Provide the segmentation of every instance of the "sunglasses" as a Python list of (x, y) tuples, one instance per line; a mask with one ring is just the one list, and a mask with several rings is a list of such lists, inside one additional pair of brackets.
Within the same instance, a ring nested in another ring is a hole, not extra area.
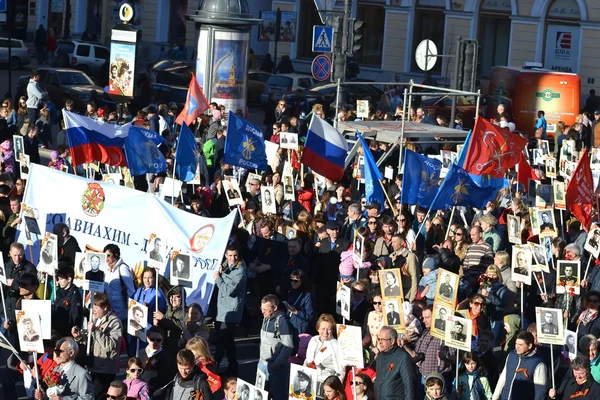
[(453, 235), (458, 236), (463, 236), (463, 233), (459, 233), (457, 232)]
[(373, 301), (372, 304), (375, 305), (381, 305), (382, 304), (381, 300), (380, 302), (377, 302)]
[(369, 221), (368, 224), (371, 225), (376, 225), (377, 223), (377, 221)]
[(105, 396), (107, 400), (120, 400), (125, 398), (125, 395), (121, 395), (117, 396), (106, 394)]
[(353, 384), (352, 385), (356, 386), (360, 385), (364, 385), (364, 382), (360, 382), (356, 381), (351, 383)]
[(134, 368), (127, 370), (131, 373), (142, 373), (143, 371), (143, 369), (141, 368)]
[(301, 281), (298, 279), (290, 279), (290, 282), (293, 283), (298, 283)]
[(400, 222), (406, 222), (406, 219), (404, 218), (399, 219)]
[(352, 289), (352, 292), (357, 293), (363, 293), (363, 291), (361, 290), (356, 289)]
[(65, 351), (66, 350), (63, 350), (59, 348), (55, 348), (54, 351), (55, 354), (59, 356), (61, 356), (59, 355)]
[(148, 340), (152, 342), (157, 342), (159, 343), (163, 341), (163, 339), (161, 338), (154, 338), (148, 337)]
[(475, 306), (482, 307), (483, 305), (483, 303), (481, 302), (474, 302), (473, 305)]

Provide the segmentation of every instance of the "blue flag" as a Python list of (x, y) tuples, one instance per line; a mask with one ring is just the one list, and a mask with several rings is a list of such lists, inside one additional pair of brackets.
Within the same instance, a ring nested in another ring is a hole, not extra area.
[(264, 137), (262, 131), (257, 127), (230, 111), (227, 130), (224, 153), (224, 162), (228, 164), (238, 166), (247, 169), (255, 169), (263, 171), (267, 169), (267, 159), (265, 149)]
[(489, 198), (496, 189), (489, 187), (482, 188), (476, 185), (466, 171), (455, 164), (451, 164), (450, 168), (435, 197), (431, 205), (430, 210), (436, 210), (449, 209), (455, 206), (472, 206), (478, 208), (484, 208)]
[(437, 192), (439, 185), (440, 172), (442, 167), (442, 162), (436, 159), (426, 157), (406, 148), (404, 160), (404, 170), (402, 182), (401, 199), (401, 204), (417, 204), (425, 208), (429, 208)]
[(175, 153), (176, 171), (176, 177), (183, 182), (189, 182), (194, 178), (197, 167), (198, 148), (193, 134), (185, 122), (182, 122), (181, 129), (177, 142), (176, 155)]
[(159, 173), (165, 171), (167, 167), (165, 157), (158, 149), (158, 145), (164, 143), (164, 139), (157, 133), (140, 127), (130, 126), (128, 130), (128, 134), (125, 138), (123, 147), (127, 161), (128, 167), (132, 176), (142, 175), (148, 173)]
[(362, 135), (357, 130), (357, 134), (362, 144), (364, 160), (365, 182), (365, 195), (367, 203), (375, 201), (381, 206), (380, 211), (383, 211), (385, 204), (385, 196), (381, 182), (382, 177), (371, 152)]

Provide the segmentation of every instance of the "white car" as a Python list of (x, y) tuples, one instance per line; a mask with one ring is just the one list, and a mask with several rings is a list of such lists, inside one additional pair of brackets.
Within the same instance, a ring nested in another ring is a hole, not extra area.
[[(23, 40), (15, 39), (11, 39), (12, 46), (11, 47), (11, 55), (10, 64), (12, 69), (17, 69), (22, 66), (30, 64), (32, 52), (28, 49)], [(8, 56), (9, 46), (9, 42), (8, 38), (0, 38), (0, 64), (8, 64), (9, 62)]]
[(90, 42), (84, 42), (73, 40), (60, 40), (55, 53), (55, 61), (53, 65), (64, 68), (74, 68), (93, 76), (98, 76), (102, 74), (102, 69), (110, 58), (110, 50), (106, 47), (98, 43)]
[(306, 89), (312, 86), (316, 83), (316, 80), (310, 75), (295, 73), (291, 73), (287, 74), (279, 74), (271, 75), (267, 81), (264, 93), (261, 96), (261, 103), (266, 103), (271, 93), (275, 94), (275, 100), (277, 101), (283, 98), (287, 94), (292, 94), (298, 89)]

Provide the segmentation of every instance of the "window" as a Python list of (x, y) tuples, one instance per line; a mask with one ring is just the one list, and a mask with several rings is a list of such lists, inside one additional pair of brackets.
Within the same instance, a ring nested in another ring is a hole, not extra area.
[[(312, 27), (316, 25), (323, 25), (316, 8), (313, 0), (301, 0), (299, 10), (299, 19), (298, 26), (301, 27), (298, 32), (297, 39), (297, 58), (313, 58), (318, 54), (313, 52), (312, 51)], [(306, 29), (301, 28), (306, 26)]]
[[(443, 47), (444, 42), (445, 18), (443, 10), (427, 9), (417, 9), (414, 21), (414, 30), (411, 55), (412, 60), (411, 71), (420, 71), (413, 56), (419, 43), (423, 40), (428, 39), (433, 41), (437, 47), (438, 54), (444, 54)], [(442, 62), (439, 58), (431, 72), (436, 73), (441, 73), (442, 67)]]
[(58, 77), (56, 73), (53, 72), (48, 75), (48, 84), (51, 85), (56, 86), (60, 86), (60, 83)]
[[(365, 22), (360, 32), (363, 36), (362, 40), (359, 42), (362, 46), (360, 50), (354, 54), (355, 60), (358, 64), (377, 67), (381, 67), (382, 61), (383, 43), (385, 24), (385, 8), (371, 4), (357, 4), (356, 20)], [(347, 45), (352, 48), (352, 42)]]
[(508, 54), (510, 39), (510, 26), (511, 22), (508, 16), (496, 16), (481, 14), (479, 21), (479, 32), (478, 36), (479, 50), (479, 62), (478, 77), (490, 77), (491, 71), (494, 66), (505, 66), (508, 62)]
[(308, 78), (298, 79), (298, 86), (302, 88), (307, 88), (311, 86), (312, 86), (312, 79)]
[(94, 46), (95, 56), (95, 58), (104, 59), (104, 60), (109, 59), (110, 54), (109, 50), (106, 49), (102, 47)]
[(88, 45), (81, 45), (77, 47), (76, 55), (78, 56), (87, 57), (90, 55), (90, 46)]

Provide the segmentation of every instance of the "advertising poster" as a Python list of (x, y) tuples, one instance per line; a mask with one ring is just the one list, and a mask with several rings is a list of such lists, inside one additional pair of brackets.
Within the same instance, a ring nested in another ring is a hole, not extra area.
[(213, 62), (212, 69), (213, 73), (211, 85), (210, 101), (225, 105), (226, 109), (234, 112), (239, 109), (244, 111), (246, 103), (247, 59), (249, 40), (249, 33), (227, 32), (221, 32), (214, 33), (213, 50)]
[[(279, 42), (295, 42), (296, 38), (297, 24), (297, 13), (290, 11), (281, 11), (280, 30)], [(277, 11), (266, 10), (268, 11), (261, 11), (261, 22), (259, 25), (259, 41), (275, 41), (277, 26), (276, 28)]]
[(108, 93), (114, 95), (129, 97), (133, 97), (134, 85), (135, 65), (136, 47), (135, 43), (131, 43), (111, 42)]
[(577, 26), (559, 25), (549, 24), (547, 27), (547, 35), (544, 68), (555, 71), (574, 73), (578, 73), (579, 59), (579, 52), (580, 28)]

